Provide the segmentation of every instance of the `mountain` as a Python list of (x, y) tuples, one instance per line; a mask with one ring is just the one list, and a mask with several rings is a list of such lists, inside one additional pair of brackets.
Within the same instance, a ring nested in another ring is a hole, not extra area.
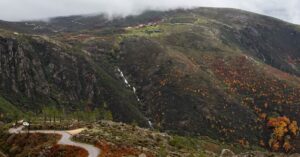
[[(300, 97), (300, 26), (295, 25), (269, 17), (234, 9), (198, 8), (190, 10), (173, 10), (165, 12), (149, 11), (137, 16), (107, 20), (104, 15), (92, 16), (75, 16), (54, 18), (46, 22), (41, 21), (11, 22), (0, 21), (1, 83), (1, 96), (12, 108), (16, 108), (24, 112), (29, 111), (39, 112), (45, 106), (55, 106), (70, 111), (81, 109), (89, 110), (106, 106), (111, 110), (115, 121), (136, 122), (146, 127), (149, 119), (153, 124), (155, 128), (177, 134), (194, 136), (199, 135), (234, 142), (266, 145), (272, 140), (270, 145), (275, 148), (276, 141), (284, 146), (284, 138), (288, 134), (294, 135), (295, 122), (300, 122)], [(284, 127), (273, 126), (269, 123), (276, 120), (285, 123)], [(275, 131), (287, 127), (282, 136), (277, 136)], [(297, 140), (292, 140), (296, 144), (297, 149)]]

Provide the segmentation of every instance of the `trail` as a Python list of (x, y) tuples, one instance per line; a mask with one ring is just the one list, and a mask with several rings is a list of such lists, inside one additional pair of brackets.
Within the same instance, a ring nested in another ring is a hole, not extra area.
[[(100, 149), (92, 145), (76, 142), (72, 141), (71, 139), (74, 135), (79, 133), (85, 129), (78, 129), (76, 130), (65, 131), (47, 130), (41, 130), (29, 131), (29, 133), (35, 133), (52, 134), (57, 134), (61, 135), (61, 139), (59, 140), (57, 144), (63, 145), (67, 145), (79, 147), (85, 149), (88, 153), (89, 154), (88, 157), (98, 157), (100, 154)], [(10, 134), (27, 133), (27, 131), (23, 131), (21, 130), (25, 127), (21, 126), (22, 127), (8, 129)]]
[(7, 157), (5, 154), (0, 151), (0, 157)]

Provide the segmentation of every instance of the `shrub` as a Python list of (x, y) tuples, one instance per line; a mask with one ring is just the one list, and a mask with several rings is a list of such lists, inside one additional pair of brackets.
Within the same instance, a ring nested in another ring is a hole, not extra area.
[(293, 137), (297, 136), (299, 129), (296, 121), (292, 121), (288, 118), (284, 116), (283, 117), (271, 118), (268, 121), (267, 125), (272, 131), (271, 137), (269, 140), (269, 147), (274, 151), (280, 151), (278, 150), (283, 149), (287, 152), (291, 151), (293, 148), (293, 147), (290, 143), (290, 139)]

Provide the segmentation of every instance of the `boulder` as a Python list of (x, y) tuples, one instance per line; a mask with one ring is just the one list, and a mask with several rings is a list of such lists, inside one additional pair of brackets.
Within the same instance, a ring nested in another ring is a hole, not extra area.
[(220, 157), (236, 157), (235, 153), (228, 149), (223, 149), (220, 155)]
[(143, 153), (138, 156), (139, 157), (147, 157), (146, 154)]

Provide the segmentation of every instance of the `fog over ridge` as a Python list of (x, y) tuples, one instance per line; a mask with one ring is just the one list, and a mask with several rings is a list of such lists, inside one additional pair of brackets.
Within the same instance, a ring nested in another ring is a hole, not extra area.
[(104, 13), (110, 16), (116, 15), (121, 16), (136, 15), (146, 10), (161, 10), (159, 11), (181, 8), (206, 7), (216, 7), (235, 8), (250, 11), (275, 17), (293, 23), (300, 24), (300, 0), (285, 0), (287, 1), (279, 0), (0, 0), (0, 20), (12, 21), (44, 19), (51, 17), (62, 16), (86, 14), (97, 14)]

